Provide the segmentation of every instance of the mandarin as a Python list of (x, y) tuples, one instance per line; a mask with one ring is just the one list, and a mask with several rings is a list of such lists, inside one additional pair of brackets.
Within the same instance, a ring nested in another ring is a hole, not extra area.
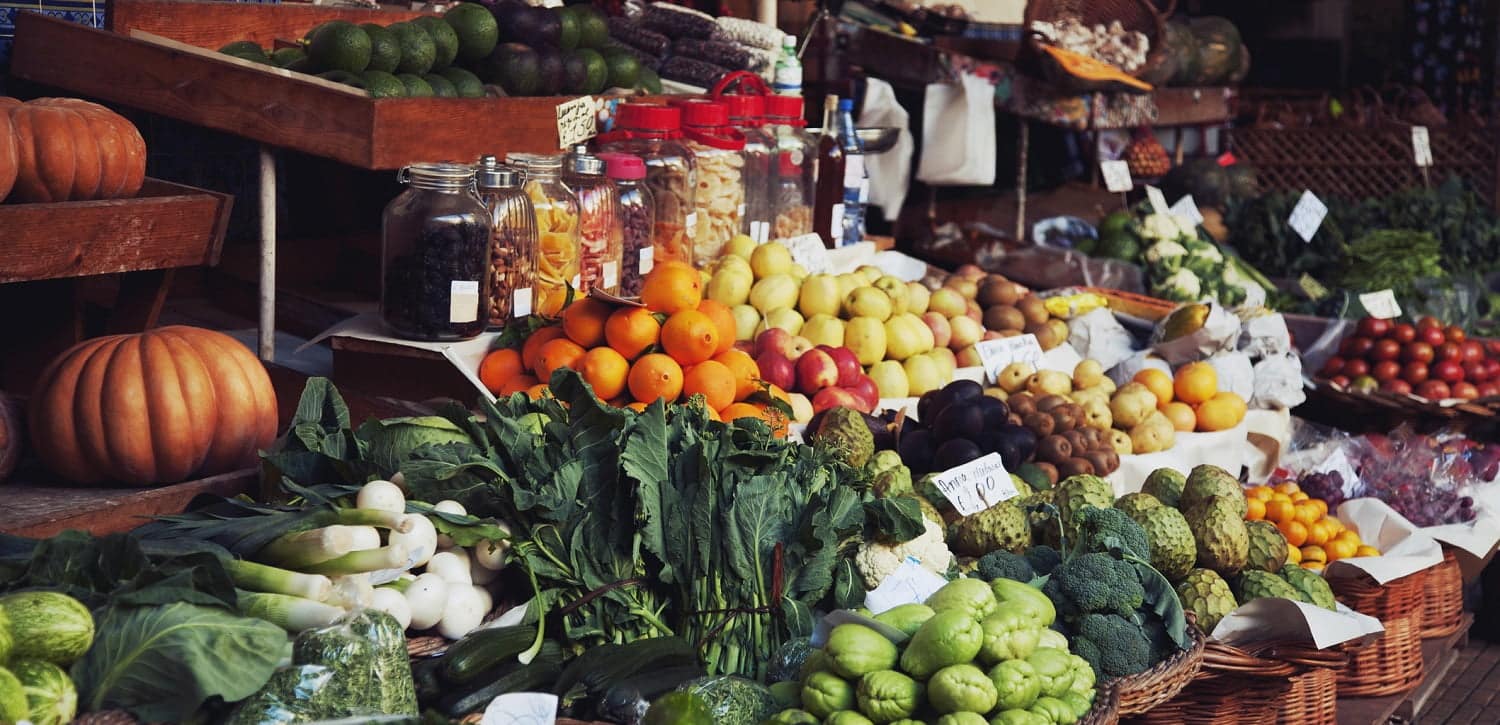
[(712, 360), (706, 360), (687, 369), (683, 378), (683, 392), (684, 396), (702, 395), (708, 408), (716, 411), (722, 409), (735, 402), (737, 388), (735, 375), (727, 366)]
[(704, 299), (698, 304), (697, 311), (704, 314), (712, 320), (718, 332), (718, 343), (713, 355), (721, 354), (727, 351), (733, 349), (737, 334), (735, 318), (730, 308), (712, 299)]
[(609, 347), (597, 347), (586, 352), (579, 363), (578, 370), (586, 382), (590, 384), (598, 397), (606, 400), (618, 397), (624, 392), (631, 364), (617, 351)]
[(482, 360), (478, 371), (478, 375), (481, 382), (491, 394), (499, 394), (508, 381), (524, 373), (524, 364), (520, 352), (514, 349), (505, 348), (491, 351)]
[(562, 324), (565, 334), (572, 340), (584, 348), (592, 348), (605, 343), (605, 325), (614, 310), (610, 305), (600, 300), (589, 297), (571, 303), (562, 313)]
[(632, 365), (628, 376), (627, 383), (632, 396), (642, 402), (651, 402), (661, 398), (669, 403), (675, 402), (681, 394), (683, 386), (683, 372), (681, 366), (670, 356), (658, 353), (652, 353), (643, 356)]
[(702, 299), (703, 282), (699, 271), (687, 264), (677, 261), (667, 261), (656, 265), (643, 282), (640, 298), (642, 303), (650, 310), (671, 314), (684, 310), (696, 309)]
[(714, 321), (707, 315), (696, 310), (685, 310), (673, 313), (662, 327), (661, 342), (664, 351), (680, 364), (684, 366), (690, 366), (707, 360), (716, 353), (719, 342), (719, 331)]
[(652, 312), (642, 307), (622, 307), (611, 314), (605, 325), (605, 339), (611, 347), (628, 359), (634, 359), (659, 342), (661, 328), (661, 324)]

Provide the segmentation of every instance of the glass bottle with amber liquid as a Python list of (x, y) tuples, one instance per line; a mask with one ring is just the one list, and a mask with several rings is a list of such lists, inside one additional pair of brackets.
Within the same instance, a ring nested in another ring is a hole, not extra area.
[(837, 134), (838, 96), (830, 94), (825, 97), (823, 119), (817, 146), (817, 165), (813, 228), (829, 248), (838, 247), (844, 234), (845, 160), (843, 147)]

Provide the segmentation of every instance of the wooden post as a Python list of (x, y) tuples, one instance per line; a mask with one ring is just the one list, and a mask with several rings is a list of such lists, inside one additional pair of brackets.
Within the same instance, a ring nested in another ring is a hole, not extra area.
[(1026, 222), (1028, 165), (1029, 147), (1029, 121), (1024, 117), (1020, 117), (1021, 122), (1020, 129), (1017, 180), (1017, 215), (1015, 239), (1023, 242), (1026, 238), (1025, 234)]
[(259, 185), (260, 254), (258, 344), (259, 354), (263, 361), (269, 362), (274, 359), (275, 349), (276, 263), (276, 174), (274, 153), (270, 146), (262, 144), (259, 148)]

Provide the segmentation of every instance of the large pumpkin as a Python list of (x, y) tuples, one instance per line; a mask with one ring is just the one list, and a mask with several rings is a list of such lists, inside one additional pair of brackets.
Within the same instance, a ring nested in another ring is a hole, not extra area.
[(71, 98), (42, 98), (9, 108), (9, 122), (16, 149), (16, 178), (12, 192), (16, 200), (27, 202), (50, 202), (131, 197), (139, 190), (144, 180), (146, 155), (144, 140), (130, 121), (97, 104)]
[(139, 334), (110, 336), (87, 341), (67, 350), (44, 371), (29, 405), (29, 425), (33, 446), (46, 467), (66, 480), (87, 484), (114, 482), (143, 485), (179, 482), (195, 475), (208, 476), (255, 464), (257, 451), (270, 445), (277, 432), (277, 406), (274, 390), (262, 364), (244, 345), (224, 334), (186, 326), (170, 326)]
[(0, 96), (0, 201), (4, 200), (9, 194), (14, 185), (17, 175), (17, 151), (15, 138), (10, 119), (10, 113), (13, 108), (22, 104), (14, 98)]

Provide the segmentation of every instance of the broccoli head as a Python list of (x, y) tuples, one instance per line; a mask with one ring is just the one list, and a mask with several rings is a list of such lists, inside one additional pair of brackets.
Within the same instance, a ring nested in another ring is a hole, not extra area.
[(1074, 618), (1097, 613), (1115, 613), (1127, 617), (1144, 604), (1145, 592), (1134, 565), (1104, 553), (1088, 553), (1067, 560), (1054, 571), (1043, 591), (1053, 599), (1058, 612)]
[(1055, 548), (1044, 545), (1029, 547), (1024, 554), (1025, 558), (1037, 576), (1049, 574), (1061, 563), (1061, 555)]
[(1076, 635), (1071, 641), (1075, 653), (1089, 662), (1099, 679), (1127, 676), (1144, 671), (1153, 664), (1151, 643), (1146, 633), (1130, 619), (1116, 615), (1092, 614), (1084, 618), (1077, 627)]
[(1108, 552), (1116, 545), (1126, 554), (1147, 561), (1151, 560), (1148, 537), (1143, 528), (1120, 509), (1084, 506), (1075, 513), (1073, 521), (1078, 531), (1080, 550), (1088, 552)]
[(1029, 582), (1035, 575), (1032, 567), (1026, 558), (1006, 550), (996, 550), (982, 556), (978, 561), (978, 566), (977, 570), (979, 577), (986, 581), (993, 581), (997, 579), (1009, 579), (1022, 582)]

